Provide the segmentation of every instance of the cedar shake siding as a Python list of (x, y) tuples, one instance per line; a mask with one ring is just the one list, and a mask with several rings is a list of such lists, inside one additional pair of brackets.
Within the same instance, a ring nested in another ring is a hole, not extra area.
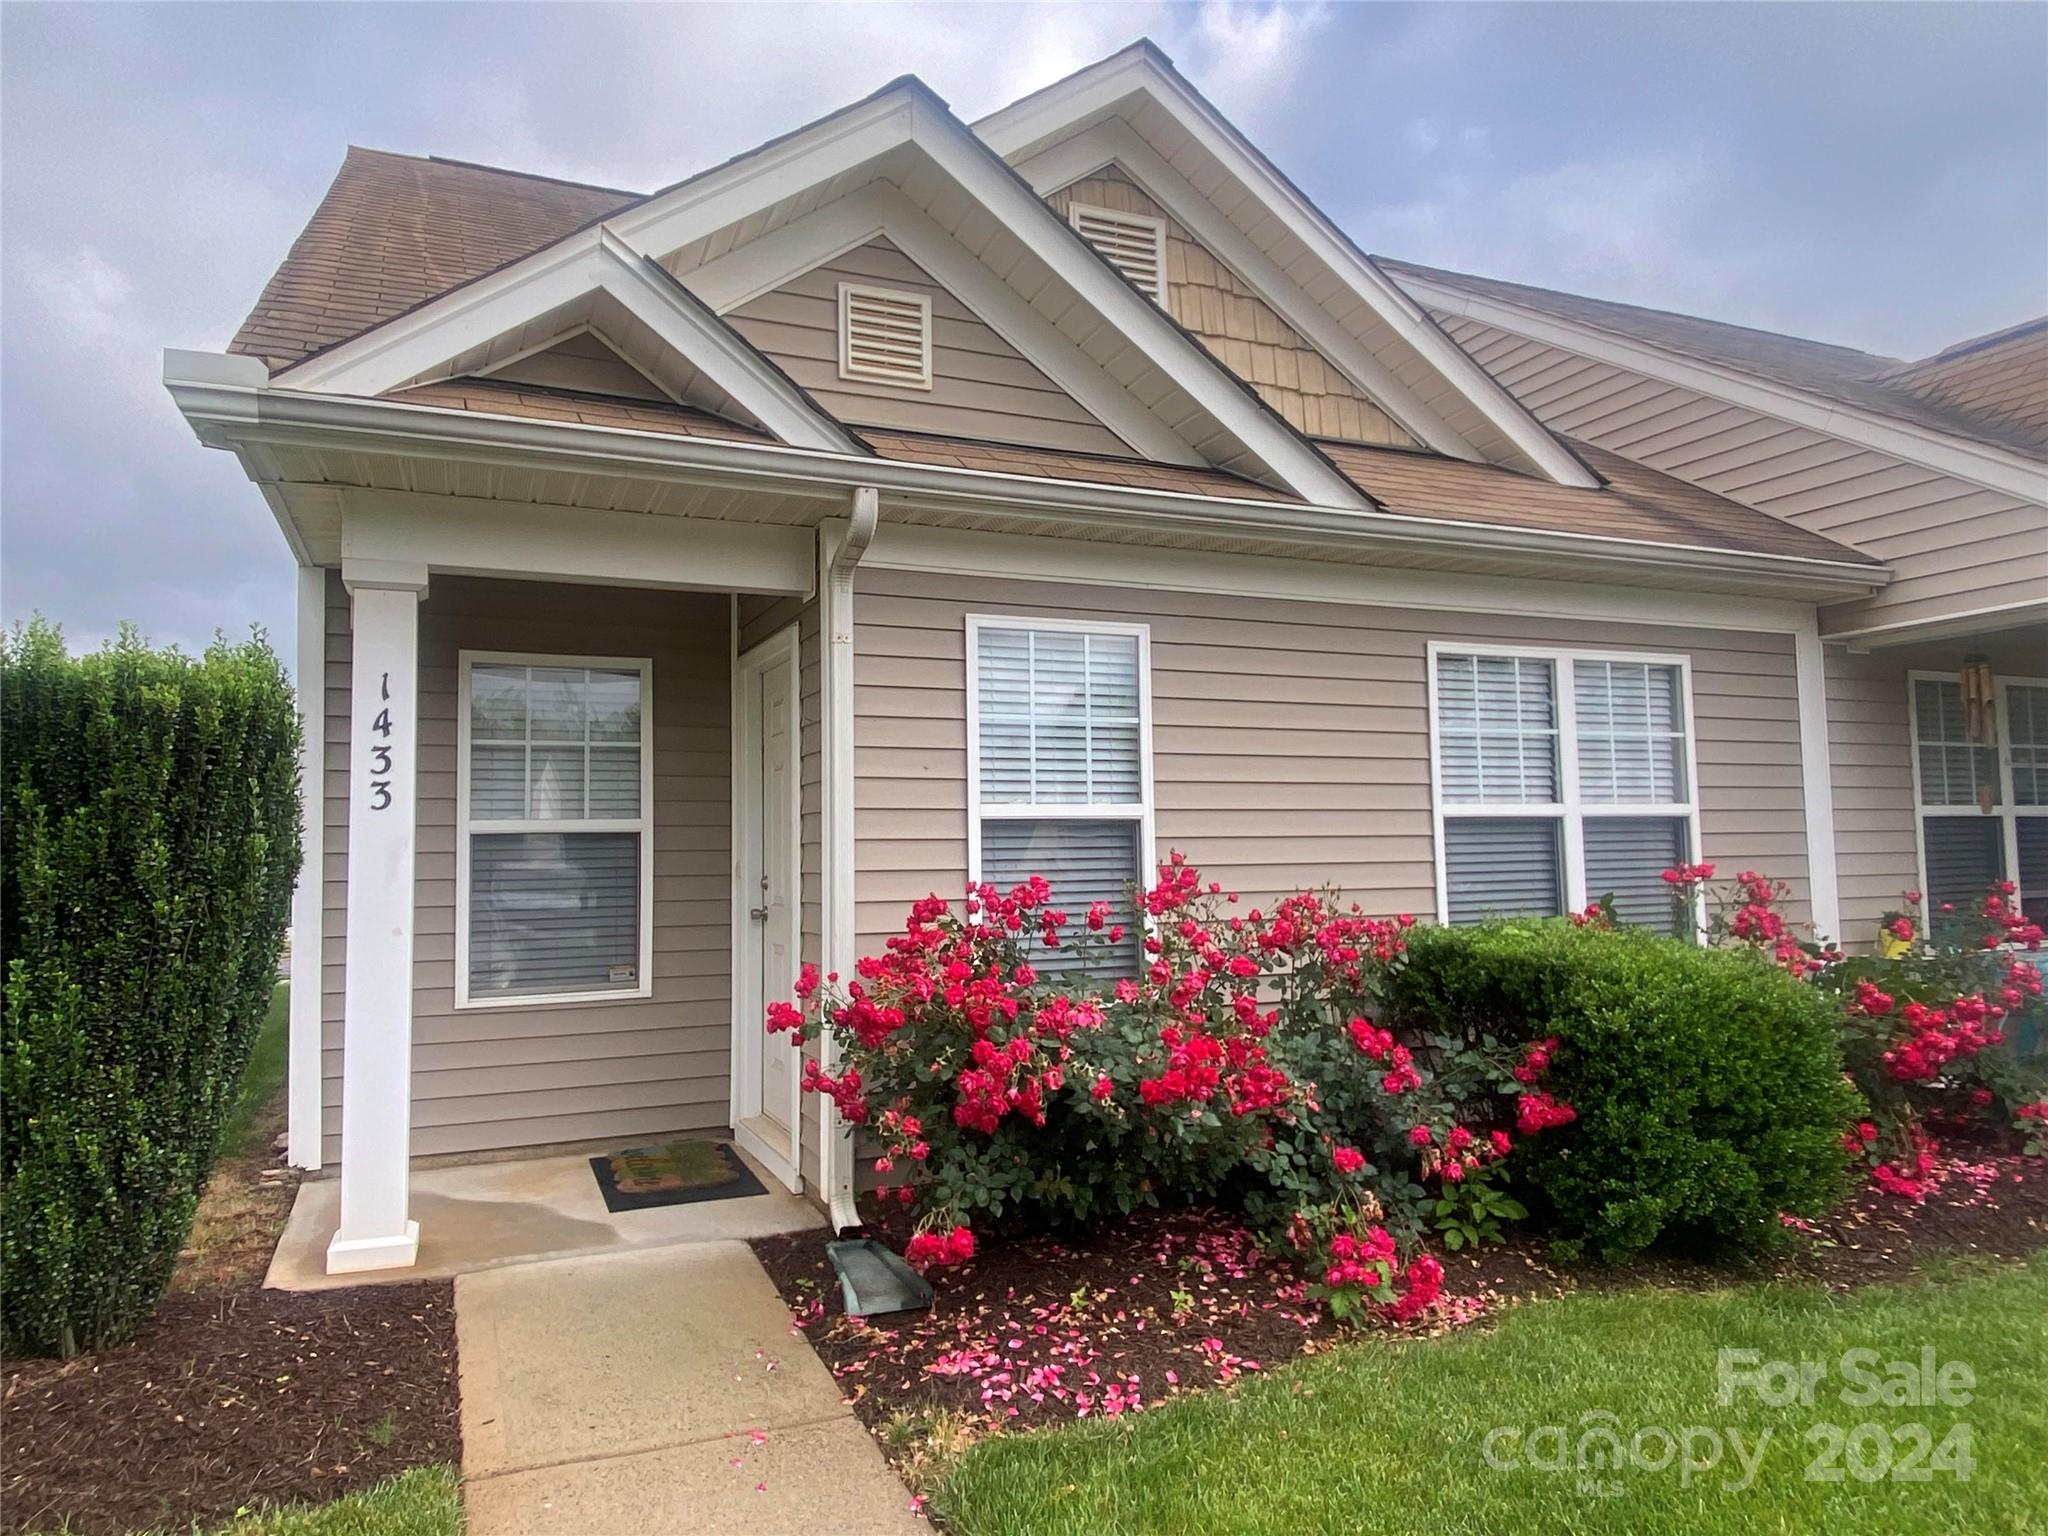
[[(818, 266), (724, 316), (733, 329), (786, 372), (825, 411), (844, 423), (1101, 454), (1130, 455), (1131, 449), (942, 286), (886, 239), (879, 238)], [(932, 307), (932, 384), (927, 390), (839, 376), (838, 291), (841, 282), (881, 287), (928, 296)]]
[(1374, 914), (1435, 913), (1426, 669), (1428, 641), (1640, 650), (1691, 656), (1704, 856), (1731, 870), (1754, 866), (1792, 883), (1794, 916), (1805, 917), (1807, 868), (1793, 644), (1790, 635), (1508, 617), (862, 570), (855, 609), (857, 922), (862, 953), (899, 929), (909, 903), (931, 891), (951, 897), (967, 877), (965, 618), (969, 613), (1142, 623), (1150, 625), (1157, 853), (1180, 848), (1211, 877), (1255, 900), (1330, 880)]
[(1895, 579), (1874, 597), (1822, 609), (1822, 629), (1830, 633), (1948, 618), (1965, 613), (2039, 601), (2048, 584), (2048, 506), (1989, 489), (1477, 321), (1443, 315), (1445, 329), (1547, 426), (1889, 562)]
[(1175, 319), (1291, 425), (1305, 434), (1352, 442), (1413, 448), (1415, 440), (1285, 321), (1273, 308), (1114, 165), (1051, 194), (1046, 201), (1065, 219), (1074, 203), (1159, 219), (1164, 225), (1168, 306)]
[[(411, 1151), (416, 1155), (456, 1153), (724, 1126), (729, 1112), (730, 801), (729, 598), (723, 595), (436, 577), (420, 609), (419, 747)], [(458, 652), (463, 649), (652, 658), (654, 819), (653, 997), (574, 1004), (454, 1008)], [(338, 1161), (341, 1113), (350, 723), (350, 606), (337, 574), (329, 574), (323, 982), (323, 1163)]]

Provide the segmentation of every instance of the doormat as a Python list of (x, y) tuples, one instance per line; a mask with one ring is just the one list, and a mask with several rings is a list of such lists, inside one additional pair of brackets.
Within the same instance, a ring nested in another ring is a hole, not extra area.
[(764, 1187), (727, 1143), (703, 1140), (680, 1140), (663, 1144), (632, 1148), (589, 1159), (608, 1211), (615, 1213), (766, 1193)]

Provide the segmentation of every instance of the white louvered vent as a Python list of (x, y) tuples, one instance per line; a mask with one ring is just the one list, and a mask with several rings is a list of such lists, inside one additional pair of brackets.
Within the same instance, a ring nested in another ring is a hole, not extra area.
[(1165, 226), (1161, 219), (1074, 202), (1069, 205), (1069, 218), (1074, 229), (1139, 289), (1162, 305), (1166, 304), (1165, 255)]
[(929, 389), (932, 384), (932, 319), (930, 298), (926, 295), (842, 282), (839, 286), (839, 371), (842, 378), (882, 382), (909, 388)]

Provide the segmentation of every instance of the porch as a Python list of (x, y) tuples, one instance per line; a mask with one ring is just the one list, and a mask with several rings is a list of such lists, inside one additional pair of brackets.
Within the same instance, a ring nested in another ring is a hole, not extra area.
[[(325, 680), (306, 712), (306, 870), (294, 914), (291, 1161), (337, 1177), (306, 1184), (274, 1283), (300, 1284), (377, 1269), (442, 1274), (530, 1256), (793, 1229), (816, 1222), (831, 1157), (803, 1121), (798, 1052), (760, 1028), (767, 1000), (789, 994), (801, 959), (821, 954), (820, 760), (825, 689), (820, 587), (830, 584), (834, 530), (578, 514), (574, 541), (526, 551), (504, 505), (414, 496), (398, 518), (377, 497), (345, 495), (339, 567), (301, 569), (300, 676)], [(598, 1139), (589, 1150), (617, 1150), (680, 1135), (730, 1137), (771, 1194), (653, 1212), (607, 1213), (584, 1157), (428, 1169), (425, 1165)]]

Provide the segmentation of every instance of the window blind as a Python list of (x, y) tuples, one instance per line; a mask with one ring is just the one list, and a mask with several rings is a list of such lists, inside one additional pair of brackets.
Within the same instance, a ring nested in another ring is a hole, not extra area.
[(2008, 684), (2006, 690), (2014, 803), (2023, 806), (2048, 806), (2048, 686)]
[(2017, 881), (2020, 887), (2022, 910), (2036, 922), (2048, 928), (2048, 814), (2017, 817), (2016, 834), (2018, 858)]
[(1987, 816), (1925, 816), (1922, 822), (1928, 888), (1925, 893), (1931, 911), (1937, 912), (1946, 903), (1961, 911), (1973, 910), (1990, 884), (2002, 878), (2003, 863), (2000, 819)]
[(1672, 666), (1630, 662), (1577, 660), (1573, 667), (1579, 773), (1582, 799), (1597, 804), (1678, 804), (1689, 798), (1684, 771), (1684, 737), (1679, 670)]
[(1686, 823), (1680, 818), (1636, 817), (1589, 817), (1584, 824), (1585, 881), (1589, 902), (1610, 894), (1616, 916), (1625, 923), (1646, 927), (1667, 935), (1677, 933), (1680, 923), (1672, 887), (1662, 880), (1662, 871), (1686, 862)]
[(528, 996), (638, 987), (640, 836), (636, 833), (491, 833), (472, 836), (470, 850), (469, 988), (471, 995)]
[(980, 795), (985, 805), (1077, 804), (1139, 806), (1143, 800), (1137, 637), (1076, 631), (982, 627), (977, 649)]
[(1979, 787), (1989, 787), (1995, 804), (1998, 797), (1998, 766), (1995, 746), (1969, 740), (1966, 708), (1958, 682), (1926, 678), (1914, 680), (1914, 718), (1920, 774), (1921, 804), (1936, 806), (1962, 806), (1979, 804)]
[(1491, 917), (1554, 916), (1563, 911), (1559, 839), (1561, 822), (1550, 818), (1467, 818), (1447, 821), (1444, 826), (1449, 919), (1453, 924), (1482, 921)]
[(1139, 964), (1140, 927), (1130, 916), (1129, 887), (1138, 879), (1137, 821), (1102, 821), (1061, 818), (1042, 820), (986, 820), (982, 829), (982, 879), (1005, 890), (1039, 873), (1051, 886), (1054, 907), (1068, 913), (1068, 932), (1083, 930), (1087, 908), (1095, 901), (1106, 902), (1127, 931), (1122, 940), (1084, 963), (1064, 948), (1047, 951), (1034, 933), (1024, 946), (1033, 963), (1048, 974), (1072, 973), (1117, 976), (1135, 975)]
[(482, 999), (637, 990), (643, 985), (641, 865), (647, 823), (642, 802), (643, 728), (642, 674), (625, 668), (479, 661), (469, 664), (467, 827), (466, 989), (468, 997)]
[(1449, 804), (1558, 802), (1557, 739), (1553, 667), (1541, 658), (1441, 655), (1437, 662), (1439, 762), (1443, 798)]

